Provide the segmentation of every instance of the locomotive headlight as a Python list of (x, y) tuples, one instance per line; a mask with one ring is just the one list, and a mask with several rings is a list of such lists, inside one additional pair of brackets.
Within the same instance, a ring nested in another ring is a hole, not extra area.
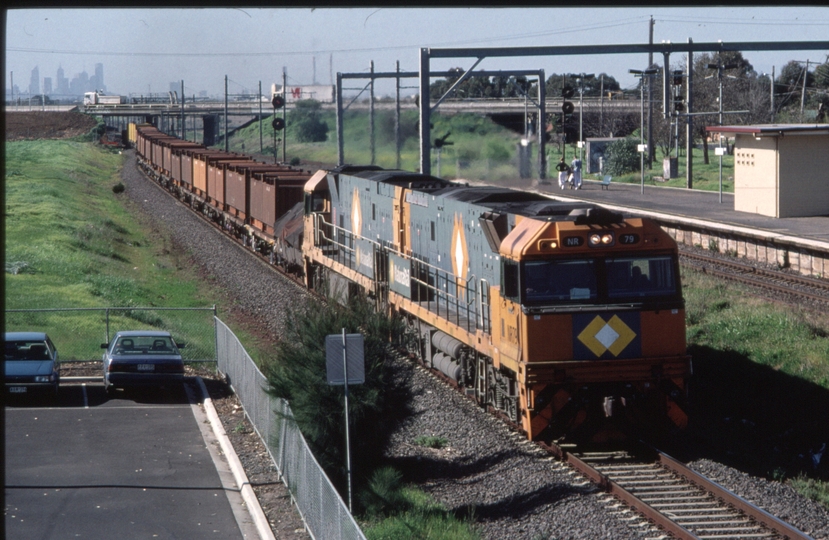
[(609, 233), (594, 233), (589, 236), (589, 244), (591, 247), (606, 246), (610, 246), (615, 243), (614, 234), (607, 232)]

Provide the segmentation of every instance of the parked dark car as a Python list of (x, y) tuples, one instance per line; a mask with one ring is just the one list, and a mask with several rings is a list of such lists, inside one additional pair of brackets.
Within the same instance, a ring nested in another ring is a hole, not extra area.
[(40, 332), (5, 332), (5, 387), (8, 394), (46, 393), (53, 396), (57, 395), (60, 377), (59, 372), (59, 361), (57, 349), (46, 333)]
[(148, 330), (146, 331), (122, 331), (117, 333), (110, 342), (101, 345), (106, 351), (103, 357), (104, 386), (109, 393), (115, 388), (147, 386), (167, 386), (181, 383), (184, 378), (184, 366), (179, 348), (185, 346), (176, 344), (169, 332)]

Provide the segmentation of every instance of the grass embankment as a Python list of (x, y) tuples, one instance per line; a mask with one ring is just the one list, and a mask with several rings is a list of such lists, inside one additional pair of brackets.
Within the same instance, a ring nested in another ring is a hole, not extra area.
[[(443, 115), (437, 113), (432, 116), (432, 137), (436, 139), (448, 133), (452, 145), (444, 146), (441, 152), (440, 176), (447, 179), (460, 179), (495, 182), (518, 179), (519, 175), (517, 149), (522, 136), (482, 116), (471, 114)], [(289, 122), (285, 131), (279, 132), (278, 137), (286, 133), (287, 141), (286, 154), (288, 163), (293, 157), (302, 161), (336, 164), (337, 160), (336, 120), (333, 112), (322, 112), (322, 118), (329, 128), (327, 141), (315, 143), (296, 143), (296, 135)], [(345, 112), (344, 119), (344, 151), (346, 164), (367, 164), (371, 162), (369, 121), (367, 112)], [(375, 111), (375, 163), (383, 168), (397, 168), (393, 112), (388, 111)], [(419, 134), (416, 128), (419, 115), (414, 111), (402, 111), (400, 132), (402, 140), (400, 169), (414, 171), (419, 170)], [(705, 165), (703, 149), (694, 149), (692, 167), (694, 189), (718, 191), (720, 174), (719, 157), (714, 155), (714, 146), (709, 146), (709, 163)], [(679, 158), (676, 178), (656, 182), (653, 177), (663, 177), (662, 166), (663, 156), (659, 150), (651, 170), (645, 169), (645, 185), (686, 188), (686, 161), (684, 155)], [(260, 153), (260, 127), (257, 121), (232, 135), (229, 146), (232, 151), (247, 153)], [(733, 156), (724, 155), (722, 173), (724, 192), (734, 193)], [(262, 155), (273, 156), (273, 132), (270, 119), (263, 120)], [(548, 177), (553, 179), (553, 167), (563, 153), (559, 145), (550, 143), (547, 147), (548, 159)], [(637, 171), (614, 177), (613, 182), (640, 184), (642, 174)], [(564, 154), (568, 162), (579, 152), (575, 145), (567, 145)], [(537, 144), (533, 140), (532, 176), (536, 177)], [(438, 175), (437, 152), (432, 149), (432, 174)], [(598, 180), (601, 176), (591, 173), (586, 179)], [(281, 159), (281, 142), (277, 146)]]
[[(212, 307), (218, 297), (185, 261), (186, 254), (177, 251), (166, 232), (153, 227), (130, 205), (126, 194), (114, 192), (113, 187), (119, 184), (123, 156), (90, 143), (64, 140), (6, 142), (5, 215), (5, 309), (136, 307)], [(92, 360), (101, 358), (100, 343), (105, 340), (103, 312), (76, 312), (62, 313), (6, 314), (6, 330), (45, 330), (57, 345), (62, 360)], [(183, 351), (188, 358), (213, 358), (212, 313), (186, 317), (177, 312), (133, 311), (110, 315), (110, 331), (153, 327), (172, 331), (177, 339), (186, 341), (189, 346)]]

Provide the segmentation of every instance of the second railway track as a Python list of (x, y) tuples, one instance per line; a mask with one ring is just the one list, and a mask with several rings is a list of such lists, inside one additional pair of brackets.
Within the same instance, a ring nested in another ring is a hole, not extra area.
[(744, 284), (767, 291), (775, 296), (793, 303), (805, 300), (824, 307), (829, 306), (829, 280), (808, 277), (779, 270), (763, 268), (756, 264), (707, 255), (680, 247), (680, 262), (704, 273), (720, 278)]

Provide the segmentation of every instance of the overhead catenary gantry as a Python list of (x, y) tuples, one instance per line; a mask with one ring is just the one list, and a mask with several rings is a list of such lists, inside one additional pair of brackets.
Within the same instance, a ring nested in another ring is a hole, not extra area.
[[(476, 62), (461, 78), (471, 75), (471, 71), (486, 57), (563, 56), (581, 55), (585, 56), (611, 54), (662, 53), (664, 61), (664, 73), (670, 73), (670, 53), (687, 53), (689, 59), (688, 66), (693, 65), (691, 55), (696, 52), (757, 51), (784, 51), (829, 50), (829, 41), (739, 42), (694, 43), (689, 39), (688, 43), (632, 44), (606, 45), (549, 46), (498, 48), (420, 48), (420, 77), (419, 82), (420, 104), (420, 171), (424, 174), (431, 174), (431, 152), (430, 115), (437, 106), (430, 106), (430, 78), (436, 75), (431, 72), (431, 58), (475, 58)], [(666, 118), (674, 114), (668, 105), (670, 88), (667, 77), (663, 77), (663, 114)], [(546, 158), (543, 146), (539, 145), (539, 179), (546, 180)], [(690, 102), (687, 113), (678, 116), (684, 116), (690, 129), (692, 119)], [(544, 116), (539, 117), (539, 132), (543, 139)], [(685, 157), (690, 162), (692, 153), (690, 147)], [(540, 93), (546, 84), (541, 83), (539, 87)], [(542, 105), (545, 99), (540, 95), (539, 99)], [(687, 167), (690, 182), (691, 167)], [(690, 76), (687, 84), (692, 85)]]
[[(338, 148), (338, 165), (345, 164), (343, 118), (344, 110), (359, 97), (362, 92), (372, 84), (375, 79), (385, 79), (392, 78), (396, 79), (396, 136), (398, 152), (398, 160), (397, 167), (400, 168), (399, 153), (400, 144), (399, 135), (400, 91), (400, 79), (407, 78), (419, 78), (420, 72), (393, 72), (373, 72), (373, 62), (370, 72), (344, 73), (337, 73), (336, 86), (336, 117)], [(434, 110), (461, 83), (471, 76), (480, 77), (507, 77), (511, 76), (520, 77), (538, 77), (539, 97), (538, 102), (527, 96), (534, 104), (539, 112), (539, 119), (543, 119), (546, 113), (545, 92), (545, 70), (472, 71), (473, 68), (465, 72), (452, 86), (430, 109)], [(347, 105), (343, 107), (342, 84), (342, 79), (369, 79), (369, 84)], [(374, 165), (374, 137), (373, 114), (374, 95), (372, 90), (370, 94), (370, 140), (372, 160), (370, 164)], [(442, 77), (446, 78), (459, 76), (457, 71), (431, 72), (430, 77)], [(543, 135), (543, 129), (538, 128), (539, 145), (543, 152), (545, 141)], [(423, 101), (419, 104), (422, 109)], [(544, 126), (540, 121), (539, 126)]]

